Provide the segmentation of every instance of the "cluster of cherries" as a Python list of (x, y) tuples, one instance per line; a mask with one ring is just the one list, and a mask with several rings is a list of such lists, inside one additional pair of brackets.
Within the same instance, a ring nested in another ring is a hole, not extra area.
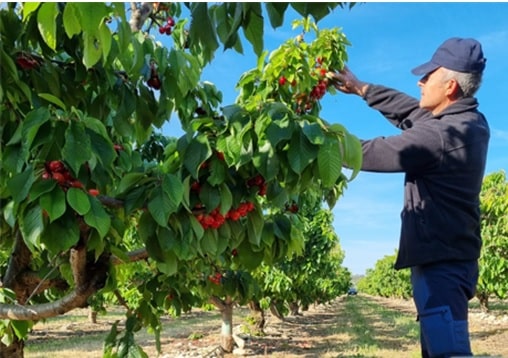
[[(70, 188), (77, 188), (84, 189), (84, 185), (78, 179), (74, 178), (70, 172), (65, 166), (63, 162), (58, 160), (54, 160), (49, 162), (45, 163), (45, 170), (42, 175), (42, 179), (47, 180), (51, 179), (55, 180), (62, 189), (62, 190), (66, 191)], [(90, 195), (95, 196), (99, 195), (99, 191), (96, 189), (89, 189), (88, 192)]]
[(209, 281), (217, 285), (220, 285), (222, 278), (222, 274), (220, 272), (216, 272), (214, 275), (211, 275), (208, 277)]
[[(208, 214), (200, 213), (195, 216), (204, 229), (217, 229), (223, 225), (227, 221), (225, 220), (237, 221), (246, 216), (256, 208), (253, 202), (241, 202), (237, 208), (231, 208), (224, 216), (217, 207)], [(262, 196), (266, 195), (267, 186), (264, 178), (260, 175), (256, 175), (246, 181), (247, 187), (249, 188), (258, 186), (258, 195)], [(190, 187), (191, 191), (199, 194), (201, 187), (199, 181), (194, 181)], [(220, 161), (224, 161), (224, 153), (220, 152), (216, 152), (215, 154)], [(206, 161), (201, 164), (200, 169), (205, 169), (209, 166), (209, 162)], [(200, 210), (203, 207), (201, 203), (198, 203), (195, 207)]]
[(256, 176), (247, 180), (247, 186), (249, 187), (253, 187), (257, 186), (258, 188), (258, 193), (261, 197), (266, 195), (267, 187), (265, 180), (261, 175), (256, 175)]
[(171, 35), (172, 33), (173, 28), (175, 24), (173, 17), (169, 16), (168, 16), (167, 20), (165, 24), (165, 25), (159, 27), (159, 33), (162, 34)]
[[(328, 71), (322, 67), (323, 60), (320, 56), (316, 60), (316, 65), (315, 65), (317, 76), (318, 74), (319, 79), (318, 83), (313, 87), (305, 103), (303, 103), (304, 99), (308, 96), (302, 95), (297, 96), (298, 112), (300, 113), (302, 110), (301, 106), (304, 105), (303, 107), (305, 111), (311, 110), (315, 102), (320, 100), (326, 93), (329, 82), (326, 76)], [(278, 81), (280, 86), (286, 85), (289, 82), (285, 76), (280, 76)], [(295, 86), (296, 83), (294, 79), (291, 84), (291, 86)]]
[(224, 215), (220, 213), (219, 208), (214, 209), (208, 214), (198, 214), (196, 217), (197, 219), (204, 229), (212, 228), (213, 229), (217, 229), (221, 226), (228, 220), (236, 221), (245, 216), (254, 209), (255, 205), (251, 202), (242, 202), (237, 209), (231, 209)]

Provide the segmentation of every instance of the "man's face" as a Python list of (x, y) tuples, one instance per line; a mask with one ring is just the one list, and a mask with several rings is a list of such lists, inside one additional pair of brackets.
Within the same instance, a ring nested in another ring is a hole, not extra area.
[(428, 110), (437, 115), (440, 112), (450, 104), (447, 94), (447, 90), (449, 90), (448, 81), (444, 80), (444, 69), (441, 67), (423, 77), (418, 81), (418, 86), (420, 87), (421, 91), (420, 107)]

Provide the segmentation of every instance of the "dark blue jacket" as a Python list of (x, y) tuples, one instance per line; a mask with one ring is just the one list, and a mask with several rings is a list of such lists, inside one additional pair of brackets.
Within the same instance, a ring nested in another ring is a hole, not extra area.
[(477, 109), (478, 103), (475, 98), (464, 98), (452, 104), (436, 117), (428, 111), (420, 108), (418, 100), (392, 89), (376, 85), (370, 85), (364, 97), (368, 105), (380, 111), (389, 121), (402, 130), (401, 134), (388, 137), (380, 137), (362, 142), (363, 156), (362, 170), (376, 172), (405, 172), (404, 204), (401, 216), (401, 232), (398, 255), (395, 266), (397, 269), (436, 262), (462, 260), (476, 260), (480, 255), (481, 244), (479, 198), (485, 168), (488, 145), (490, 135), (488, 124), (485, 118)]

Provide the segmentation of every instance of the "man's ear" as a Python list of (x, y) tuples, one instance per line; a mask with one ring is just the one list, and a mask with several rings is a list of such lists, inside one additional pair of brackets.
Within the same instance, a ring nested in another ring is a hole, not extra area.
[(462, 97), (462, 91), (458, 83), (455, 79), (449, 79), (451, 80), (447, 81), (446, 88), (446, 94), (449, 98), (456, 99)]

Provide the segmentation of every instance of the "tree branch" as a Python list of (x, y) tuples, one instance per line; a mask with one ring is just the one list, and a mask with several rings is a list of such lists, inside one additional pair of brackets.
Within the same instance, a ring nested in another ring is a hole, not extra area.
[(129, 22), (132, 32), (136, 32), (140, 31), (144, 23), (153, 11), (153, 3), (145, 2), (141, 3), (140, 7), (138, 8), (136, 2), (131, 2), (131, 6), (132, 14)]
[(141, 248), (127, 253), (128, 259), (127, 261), (123, 260), (120, 258), (116, 256), (112, 256), (111, 258), (111, 262), (113, 265), (117, 265), (139, 261), (149, 258), (147, 250), (145, 248)]
[(39, 320), (55, 316), (66, 313), (73, 309), (86, 306), (88, 298), (104, 286), (107, 274), (107, 266), (108, 258), (102, 258), (90, 268), (90, 267), (84, 269), (90, 274), (84, 282), (80, 276), (79, 280), (84, 284), (80, 286), (76, 286), (74, 290), (61, 299), (49, 303), (26, 306), (14, 304), (0, 304), (0, 316), (2, 319), (23, 320)]

